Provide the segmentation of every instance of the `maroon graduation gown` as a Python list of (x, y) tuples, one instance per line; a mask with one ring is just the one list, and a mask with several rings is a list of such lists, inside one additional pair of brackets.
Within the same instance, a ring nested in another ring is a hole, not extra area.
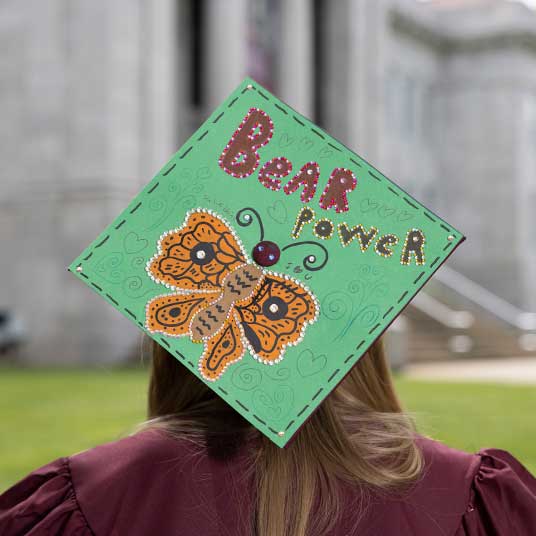
[[(186, 440), (178, 441), (157, 430), (150, 430), (65, 458), (61, 458), (33, 472), (0, 496), (0, 535), (132, 536), (167, 535), (239, 536), (247, 534), (246, 527), (253, 510), (251, 479), (242, 453), (225, 461), (215, 459)], [(431, 536), (523, 536), (536, 535), (536, 481), (518, 461), (505, 451), (490, 449), (471, 454), (456, 450), (430, 439), (418, 438), (424, 454), (426, 467), (422, 477), (405, 497), (377, 497), (371, 499), (357, 526), (355, 516), (360, 502), (357, 489), (345, 489), (345, 514), (331, 535), (388, 536), (392, 535)]]

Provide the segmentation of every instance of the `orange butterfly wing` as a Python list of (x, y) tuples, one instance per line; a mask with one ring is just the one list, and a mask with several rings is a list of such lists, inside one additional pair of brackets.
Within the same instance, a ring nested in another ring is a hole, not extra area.
[(202, 209), (197, 209), (187, 215), (185, 221), (181, 227), (163, 234), (158, 241), (158, 252), (147, 264), (146, 268), (149, 275), (155, 282), (164, 284), (170, 288), (185, 291), (214, 291), (220, 289), (224, 277), (236, 267), (248, 261), (240, 241), (234, 234), (228, 223), (222, 218)]
[(212, 338), (204, 343), (204, 351), (199, 361), (199, 369), (202, 376), (208, 380), (213, 381), (219, 378), (230, 364), (242, 359), (246, 348), (242, 339), (242, 332), (233, 314), (231, 314), (222, 327)]
[(319, 307), (315, 297), (308, 289), (295, 280), (275, 273), (267, 272), (264, 277), (260, 287), (249, 299), (236, 305), (237, 316), (250, 351), (255, 358), (266, 364), (279, 362), (283, 357), (287, 346), (299, 344), (304, 334), (307, 325), (313, 323), (318, 317)]
[(172, 336), (182, 336), (189, 335), (189, 329), (191, 321), (197, 312), (209, 305), (218, 299), (221, 293), (217, 292), (209, 293), (203, 292), (194, 292), (186, 294), (171, 294), (158, 296), (149, 301), (146, 306), (146, 328), (153, 333), (157, 332)]

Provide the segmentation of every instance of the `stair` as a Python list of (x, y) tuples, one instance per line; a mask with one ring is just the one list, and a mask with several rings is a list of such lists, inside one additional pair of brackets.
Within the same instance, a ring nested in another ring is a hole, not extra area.
[(464, 357), (479, 358), (494, 358), (518, 356), (536, 356), (536, 351), (528, 351), (521, 348), (518, 341), (520, 331), (509, 327), (482, 311), (473, 310), (475, 321), (471, 327), (463, 330), (448, 328), (428, 316), (410, 304), (403, 313), (409, 324), (408, 347), (409, 362), (421, 362), (459, 359)]

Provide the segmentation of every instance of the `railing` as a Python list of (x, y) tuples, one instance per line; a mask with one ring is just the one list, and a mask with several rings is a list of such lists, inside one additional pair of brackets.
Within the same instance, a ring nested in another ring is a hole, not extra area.
[(434, 278), (457, 293), (503, 321), (511, 326), (523, 331), (536, 330), (536, 313), (532, 313), (524, 311), (491, 292), (477, 283), (460, 273), (447, 266), (442, 266), (436, 273)]
[(424, 291), (416, 295), (411, 302), (417, 309), (446, 327), (453, 329), (468, 329), (474, 324), (474, 318), (473, 314), (467, 311), (456, 311), (441, 302)]
[[(517, 341), (520, 348), (526, 351), (536, 351), (536, 313), (526, 312), (508, 302), (457, 271), (444, 265), (435, 273), (434, 280), (448, 288), (518, 331)], [(471, 312), (463, 310), (455, 310), (423, 291), (415, 296), (411, 303), (414, 307), (446, 328), (456, 330), (457, 334), (450, 337), (449, 346), (456, 352), (464, 352), (469, 350), (473, 345), (471, 337), (459, 333), (470, 329), (476, 320)]]

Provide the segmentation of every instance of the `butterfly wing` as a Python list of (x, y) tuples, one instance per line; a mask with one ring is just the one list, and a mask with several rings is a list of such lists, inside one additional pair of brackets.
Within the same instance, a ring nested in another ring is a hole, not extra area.
[(260, 361), (267, 364), (279, 362), (283, 358), (286, 346), (299, 344), (304, 334), (306, 327), (317, 319), (319, 310), (318, 302), (312, 293), (299, 282), (291, 278), (267, 271), (258, 290), (247, 300), (236, 305), (237, 316), (249, 348), (253, 356)]
[(170, 231), (161, 236), (158, 242), (158, 252), (147, 264), (147, 271), (149, 275), (155, 282), (164, 284), (170, 288), (185, 291), (212, 291), (220, 289), (224, 277), (238, 266), (247, 262), (247, 257), (240, 241), (228, 223), (222, 218), (206, 210), (198, 209), (188, 214), (183, 224), (180, 228)]
[(204, 343), (204, 351), (199, 361), (199, 369), (202, 376), (208, 380), (213, 381), (219, 378), (230, 364), (242, 359), (245, 352), (245, 346), (242, 339), (242, 333), (234, 315), (232, 313), (225, 322), (221, 329), (209, 340)]
[(149, 301), (146, 306), (146, 314), (145, 325), (148, 330), (153, 333), (162, 333), (171, 336), (183, 336), (188, 335), (191, 321), (197, 312), (214, 302), (220, 297), (220, 292), (194, 292), (186, 294), (171, 294), (158, 296)]

